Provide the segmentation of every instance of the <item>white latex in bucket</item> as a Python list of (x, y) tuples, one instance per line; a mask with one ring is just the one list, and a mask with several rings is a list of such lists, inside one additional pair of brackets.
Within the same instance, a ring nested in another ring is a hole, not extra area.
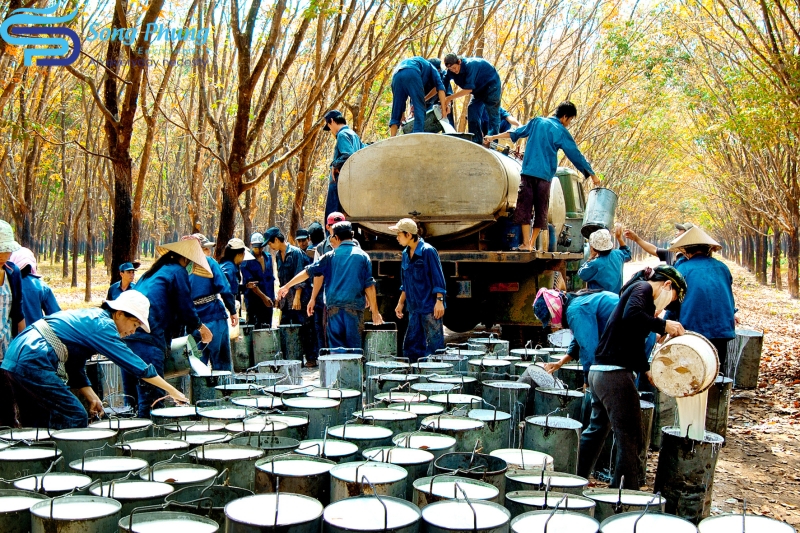
[(681, 336), (672, 338), (657, 348), (652, 360), (651, 367), (653, 382), (659, 390), (672, 397), (679, 398), (695, 395), (708, 389), (714, 382), (719, 370), (719, 362), (716, 350), (712, 344), (703, 336), (692, 332), (688, 332)]

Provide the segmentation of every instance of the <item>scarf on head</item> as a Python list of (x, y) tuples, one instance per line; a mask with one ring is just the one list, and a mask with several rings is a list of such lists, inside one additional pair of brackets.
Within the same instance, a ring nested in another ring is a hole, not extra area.
[(536, 299), (542, 297), (552, 317), (552, 322), (558, 324), (562, 324), (562, 316), (563, 306), (559, 291), (543, 288), (538, 291)]

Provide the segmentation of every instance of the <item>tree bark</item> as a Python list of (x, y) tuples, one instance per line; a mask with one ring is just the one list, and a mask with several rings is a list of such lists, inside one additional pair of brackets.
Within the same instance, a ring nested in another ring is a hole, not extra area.
[(771, 282), (777, 290), (782, 290), (781, 265), (780, 266), (781, 256), (781, 230), (778, 228), (773, 230), (772, 272), (772, 277)]

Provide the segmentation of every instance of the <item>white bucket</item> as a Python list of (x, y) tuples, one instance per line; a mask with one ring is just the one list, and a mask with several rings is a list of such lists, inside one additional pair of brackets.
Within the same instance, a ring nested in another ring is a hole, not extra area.
[(651, 365), (651, 370), (654, 383), (658, 389), (670, 396), (678, 398), (696, 395), (706, 390), (715, 382), (719, 369), (719, 362), (716, 349), (704, 336), (692, 332), (688, 332), (682, 336), (671, 338), (655, 350)]

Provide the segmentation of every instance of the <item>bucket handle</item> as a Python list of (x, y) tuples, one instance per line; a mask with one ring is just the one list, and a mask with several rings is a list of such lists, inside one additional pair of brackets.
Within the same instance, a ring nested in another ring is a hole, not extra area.
[(651, 504), (658, 500), (660, 501), (660, 491), (654, 494), (653, 498), (646, 503), (645, 508), (639, 516), (635, 520), (633, 529), (633, 533), (637, 533), (638, 523), (642, 518), (648, 511)]
[(323, 446), (318, 443), (314, 443), (306, 446), (297, 448), (296, 451), (301, 451), (308, 450), (313, 448), (317, 448), (317, 453), (315, 455), (318, 457), (322, 457), (323, 452), (325, 448), (324, 445), (324, 440), (323, 442)]
[(742, 533), (745, 533), (746, 517), (746, 504), (747, 506), (746, 498), (743, 499), (742, 516)]
[[(543, 533), (547, 533), (549, 522), (558, 510), (559, 506), (567, 500), (569, 494), (565, 494), (557, 504), (546, 520), (543, 529)], [(635, 526), (634, 528), (634, 533), (635, 533)]]
[(372, 482), (367, 479), (366, 475), (362, 475), (361, 479), (362, 493), (363, 495), (363, 486), (366, 482), (372, 489), (373, 493), (372, 493), (382, 506), (384, 510), (384, 526), (383, 531), (386, 532), (388, 531), (388, 509), (385, 503), (382, 499), (378, 494)]
[(54, 516), (53, 515), (54, 504), (56, 500), (64, 498), (73, 496), (77, 489), (78, 488), (73, 488), (72, 490), (64, 494), (50, 499), (50, 506), (49, 504), (50, 513), (49, 520), (53, 520)]
[[(103, 402), (103, 406), (112, 407), (108, 399), (115, 398), (129, 399), (132, 401), (127, 402), (131, 407), (131, 412), (134, 418), (138, 413), (138, 403), (136, 402), (134, 397), (123, 393), (112, 393), (105, 396)], [(108, 416), (109, 420), (112, 418), (119, 418), (119, 413), (116, 413), (115, 417)]]
[(457, 482), (454, 483), (456, 489), (460, 491), (464, 497), (466, 502), (470, 508), (473, 514), (473, 525), (474, 523), (473, 532), (477, 532), (478, 528), (477, 523), (477, 513), (473, 505), (462, 486)]
[[(115, 445), (111, 445), (108, 443), (104, 443), (103, 446), (96, 448), (92, 448), (88, 449), (82, 454), (81, 463), (81, 473), (85, 473), (85, 462), (87, 453), (94, 452), (100, 452), (107, 448), (115, 449)], [(122, 444), (121, 447), (127, 447), (130, 451), (130, 446), (128, 445)]]
[(33, 477), (35, 485), (34, 488), (34, 492), (44, 494), (44, 480), (45, 476), (51, 473), (56, 464), (60, 463), (63, 459), (63, 455), (52, 461), (52, 462), (46, 471), (42, 474), (40, 479), (39, 474), (35, 474), (21, 477), (15, 480), (9, 480), (8, 483), (12, 484), (19, 481)]
[[(166, 503), (147, 506), (135, 507), (128, 516), (129, 519), (128, 524), (128, 531), (133, 533), (133, 517), (135, 513), (139, 512), (148, 511), (165, 510), (172, 506), (176, 506), (176, 502), (170, 501), (164, 501)], [(52, 511), (51, 513), (51, 519), (52, 517)], [(51, 507), (52, 510), (52, 504)]]

